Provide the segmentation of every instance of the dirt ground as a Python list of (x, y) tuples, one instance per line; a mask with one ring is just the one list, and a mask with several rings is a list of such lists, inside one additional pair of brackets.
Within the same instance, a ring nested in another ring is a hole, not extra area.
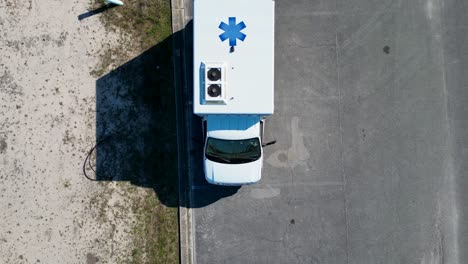
[[(127, 175), (118, 179), (93, 177), (99, 181), (90, 181), (83, 175), (83, 165), (89, 150), (112, 130), (109, 124), (119, 118), (137, 120), (125, 128), (134, 131), (136, 127), (151, 123), (157, 113), (168, 109), (153, 109), (151, 102), (144, 102), (145, 107), (136, 106), (140, 99), (128, 95), (135, 86), (135, 82), (128, 82), (130, 74), (127, 70), (137, 68), (149, 60), (130, 60), (139, 52), (133, 51), (124, 54), (130, 58), (123, 67), (109, 50), (122, 48), (122, 34), (107, 29), (100, 18), (102, 14), (87, 13), (91, 3), (84, 1), (2, 0), (0, 4), (0, 230), (0, 263), (115, 263), (176, 262), (177, 247), (176, 220), (176, 206), (167, 196), (161, 204), (161, 193), (175, 192), (167, 183), (138, 178), (140, 169), (131, 178), (128, 174), (134, 165), (145, 164), (146, 171), (152, 170), (146, 164), (152, 164), (149, 160), (130, 163), (118, 173)], [(95, 170), (108, 166), (115, 168), (115, 164), (103, 159), (110, 156), (108, 147), (90, 157)], [(148, 150), (140, 139), (131, 150), (133, 160), (155, 150)], [(120, 111), (117, 106), (135, 109), (117, 117), (106, 115), (111, 110)], [(144, 136), (155, 131), (147, 129), (136, 134)], [(145, 238), (148, 234), (160, 238), (150, 241)], [(120, 95), (109, 101), (107, 93)], [(173, 131), (158, 131), (172, 137)], [(161, 236), (165, 232), (171, 236), (169, 240)], [(158, 57), (158, 51), (154, 51), (150, 58)], [(122, 125), (115, 121), (114, 130)], [(128, 152), (129, 144), (122, 143)], [(130, 98), (123, 101), (118, 98)], [(106, 170), (111, 174), (115, 171)]]

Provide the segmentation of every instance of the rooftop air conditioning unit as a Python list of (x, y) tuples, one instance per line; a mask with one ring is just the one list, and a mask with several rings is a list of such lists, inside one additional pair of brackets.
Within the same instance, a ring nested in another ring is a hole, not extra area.
[(227, 94), (226, 91), (226, 68), (224, 63), (205, 63), (204, 78), (204, 99), (206, 103), (215, 103), (213, 104), (222, 103), (226, 103)]

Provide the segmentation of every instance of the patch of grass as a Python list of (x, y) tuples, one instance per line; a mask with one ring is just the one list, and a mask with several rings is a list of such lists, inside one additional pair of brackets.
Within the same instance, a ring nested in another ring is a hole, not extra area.
[[(94, 76), (100, 76), (113, 67), (127, 60), (129, 55), (142, 51), (152, 47), (171, 35), (171, 12), (169, 0), (126, 0), (124, 5), (108, 9), (100, 15), (100, 20), (108, 30), (116, 32), (120, 34), (117, 46), (111, 49), (107, 49), (101, 56), (101, 64), (95, 69), (90, 72)], [(92, 0), (91, 9), (93, 10), (103, 6), (104, 0)]]
[[(177, 183), (177, 156), (176, 149), (174, 92), (172, 77), (172, 46), (169, 38), (171, 34), (171, 13), (169, 0), (124, 0), (124, 6), (112, 8), (100, 14), (100, 19), (107, 30), (117, 32), (120, 37), (117, 43), (110, 43), (104, 47), (100, 57), (100, 63), (91, 73), (96, 77), (100, 76), (96, 84), (96, 122), (97, 136), (106, 135), (109, 127), (117, 127), (121, 137), (109, 139), (96, 150), (98, 158), (97, 170), (114, 180), (130, 182), (135, 186), (126, 189), (127, 198), (131, 199), (132, 211), (137, 220), (132, 227), (132, 245), (125, 263), (178, 263), (178, 235), (177, 206), (178, 202)], [(91, 0), (91, 10), (104, 5), (102, 0)], [(141, 193), (135, 191), (138, 186), (146, 187)], [(98, 208), (104, 203), (97, 203)]]
[(134, 237), (132, 253), (128, 263), (178, 263), (177, 222), (177, 208), (171, 208), (165, 206), (159, 202), (153, 191), (147, 191), (144, 197), (141, 197), (139, 203), (135, 203), (133, 210), (138, 220), (137, 224), (133, 228), (133, 233)]
[(117, 52), (119, 55), (123, 55), (122, 54), (118, 49), (106, 49), (103, 54), (100, 55), (100, 62), (98, 66), (89, 73), (93, 76), (96, 77), (102, 76), (112, 65), (114, 61), (114, 60), (111, 55)]
[[(100, 225), (104, 224), (108, 222), (107, 212), (108, 208), (108, 203), (114, 191), (112, 188), (106, 188), (105, 191), (97, 193), (92, 196), (89, 201), (89, 209), (93, 212), (95, 213), (95, 218), (97, 221), (99, 225)], [(100, 183), (101, 186), (105, 185), (104, 183)]]
[[(117, 31), (132, 36), (132, 44), (143, 49), (147, 49), (171, 35), (171, 17), (170, 0), (124, 0), (125, 4), (122, 6), (109, 9), (101, 15), (101, 21), (108, 29)], [(105, 1), (99, 0), (93, 0), (92, 8), (97, 8), (102, 6)]]

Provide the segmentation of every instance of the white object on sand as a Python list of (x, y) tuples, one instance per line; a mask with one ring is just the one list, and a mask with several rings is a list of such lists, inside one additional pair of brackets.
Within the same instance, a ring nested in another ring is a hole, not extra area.
[(106, 3), (110, 3), (116, 5), (122, 6), (124, 3), (122, 1), (118, 0), (105, 0)]

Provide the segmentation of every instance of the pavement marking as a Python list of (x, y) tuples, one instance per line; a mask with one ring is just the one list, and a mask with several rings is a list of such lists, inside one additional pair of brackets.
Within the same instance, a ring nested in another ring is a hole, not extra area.
[(292, 142), (291, 147), (287, 150), (279, 150), (270, 155), (267, 161), (271, 166), (281, 168), (285, 168), (289, 167), (293, 168), (303, 163), (309, 159), (310, 155), (307, 149), (304, 144), (303, 139), (303, 134), (299, 128), (299, 117), (296, 116), (291, 119), (291, 126)]
[(282, 97), (274, 100), (277, 100), (274, 102), (298, 102), (302, 103), (306, 102), (323, 101), (332, 101), (341, 99), (338, 97), (340, 96), (308, 96), (307, 98), (303, 98), (299, 97), (300, 98), (286, 97)]
[[(294, 184), (289, 183), (291, 182), (267, 184), (266, 188), (260, 183), (257, 185), (262, 188), (253, 188), (254, 192), (265, 190), (269, 188), (275, 193), (278, 188), (285, 187), (295, 187), (300, 186), (311, 187), (332, 186), (344, 186), (344, 183), (341, 181), (316, 181), (314, 182), (294, 182)], [(213, 186), (206, 184), (208, 185), (193, 185), (191, 186), (191, 190), (200, 190), (204, 191), (207, 190), (211, 190), (220, 187), (214, 186)]]

